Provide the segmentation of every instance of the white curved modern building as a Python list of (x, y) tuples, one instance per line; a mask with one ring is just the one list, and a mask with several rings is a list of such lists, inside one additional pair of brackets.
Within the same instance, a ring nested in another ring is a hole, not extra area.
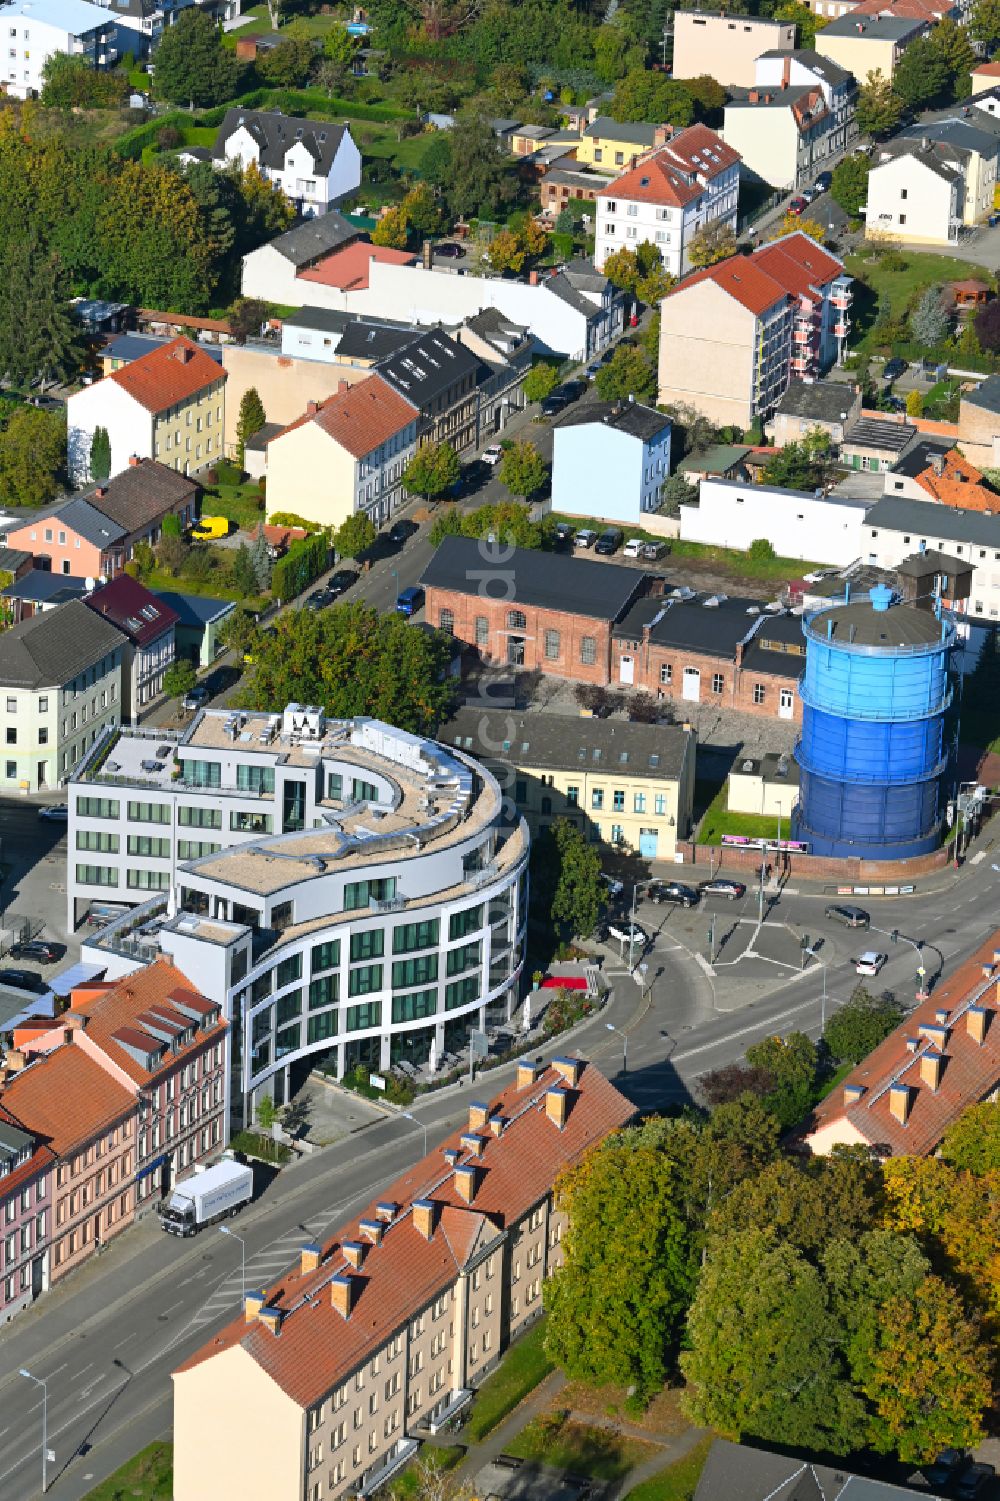
[[(470, 1029), (485, 1030), (509, 1020), (519, 997), (527, 907), (528, 829), (510, 810), (493, 775), (467, 755), (375, 720), (327, 721), (319, 710), (290, 705), (283, 714), (202, 712), (178, 740), (155, 747), (124, 730), (81, 764), (70, 783), (70, 867), (83, 847), (103, 865), (97, 889), (104, 898), (149, 887), (133, 878), (156, 865), (167, 874), (159, 895), (119, 917), (85, 944), (82, 957), (116, 977), (165, 952), (207, 997), (220, 1000), (231, 1023), (230, 1111), (234, 1130), (247, 1121), (264, 1093), (283, 1104), (316, 1054), (336, 1050), (338, 1076), (360, 1065), (379, 1072), (401, 1063), (418, 1066), (468, 1049)], [(238, 842), (209, 841), (194, 857), (190, 835), (194, 824)], [(97, 883), (70, 882), (74, 915)], [(155, 839), (136, 831), (155, 821)], [(157, 786), (122, 785), (145, 777)]]

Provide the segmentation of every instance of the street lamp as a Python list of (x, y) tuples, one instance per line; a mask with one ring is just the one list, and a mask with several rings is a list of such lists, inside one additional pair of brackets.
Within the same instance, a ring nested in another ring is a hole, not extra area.
[(622, 1072), (627, 1074), (627, 1034), (623, 1031), (612, 1024), (605, 1023), (607, 1030), (614, 1032), (622, 1037), (623, 1045), (623, 1059)]
[(420, 1128), (423, 1132), (424, 1138), (424, 1156), (428, 1155), (428, 1129), (426, 1125), (415, 1117), (412, 1113), (407, 1112), (402, 1114), (402, 1119), (409, 1121)]
[(634, 935), (636, 914), (636, 897), (639, 890), (650, 886), (659, 885), (659, 878), (648, 878), (633, 884), (629, 933), (629, 943), (630, 947), (628, 965), (630, 977), (634, 974), (635, 966), (632, 961), (636, 942)]
[(47, 1385), (46, 1381), (35, 1376), (25, 1368), (21, 1368), (19, 1374), (42, 1388), (43, 1393), (42, 1408), (42, 1489), (43, 1495), (47, 1490), (47, 1462), (48, 1458), (47, 1435)]
[(825, 1030), (825, 1014), (827, 998), (827, 964), (819, 958), (818, 952), (815, 948), (805, 947), (803, 952), (816, 960), (821, 966), (823, 973), (823, 989), (821, 1003), (821, 1032)]
[(238, 1240), (241, 1246), (241, 1303), (245, 1305), (246, 1291), (245, 1286), (246, 1244), (244, 1238), (224, 1225), (219, 1225), (219, 1230), (223, 1235)]

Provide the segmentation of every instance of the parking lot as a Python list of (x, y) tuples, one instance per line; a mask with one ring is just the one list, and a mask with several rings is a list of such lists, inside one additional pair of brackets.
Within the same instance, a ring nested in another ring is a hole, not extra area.
[(15, 920), (30, 922), (31, 936), (45, 938), (66, 946), (66, 955), (56, 963), (48, 965), (33, 963), (29, 966), (43, 976), (79, 959), (80, 935), (68, 932), (66, 925), (66, 871), (67, 845), (65, 824), (39, 819), (39, 801), (13, 797), (0, 798), (0, 868), (0, 910), (3, 928), (9, 928)]

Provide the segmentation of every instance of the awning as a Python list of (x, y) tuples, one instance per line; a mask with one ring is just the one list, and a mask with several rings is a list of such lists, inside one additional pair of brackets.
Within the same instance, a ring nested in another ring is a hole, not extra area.
[(159, 1156), (148, 1163), (136, 1173), (135, 1181), (138, 1182), (147, 1177), (167, 1161), (167, 1154), (164, 1153)]
[(82, 962), (78, 962), (51, 978), (48, 983), (54, 994), (60, 997), (67, 997), (73, 989), (84, 985), (97, 979), (102, 979), (106, 973), (107, 965)]

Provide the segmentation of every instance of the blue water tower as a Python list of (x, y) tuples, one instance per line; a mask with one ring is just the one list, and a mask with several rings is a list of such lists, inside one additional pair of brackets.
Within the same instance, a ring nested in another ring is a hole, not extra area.
[(795, 818), (795, 837), (808, 842), (813, 854), (874, 859), (905, 858), (935, 849), (941, 840), (942, 784), (948, 761), (943, 722), (951, 699), (947, 667), (955, 636), (954, 626), (939, 612), (896, 603), (892, 589), (880, 584), (865, 599), (824, 608), (805, 616), (806, 667), (799, 687), (803, 705), (803, 733), (794, 753), (801, 769), (800, 798)]

